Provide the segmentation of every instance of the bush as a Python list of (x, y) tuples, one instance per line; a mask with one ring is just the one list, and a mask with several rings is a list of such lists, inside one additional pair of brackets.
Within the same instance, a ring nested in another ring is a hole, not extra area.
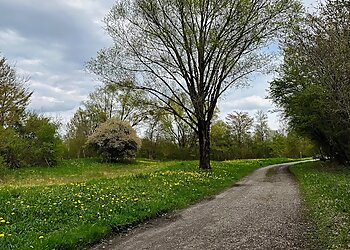
[(28, 166), (43, 165), (51, 166), (56, 164), (57, 160), (61, 154), (62, 147), (62, 143), (57, 133), (57, 126), (47, 118), (34, 114), (29, 114), (24, 122), (16, 128), (0, 128), (0, 155), (4, 160), (7, 167), (16, 168)]
[(5, 179), (6, 175), (8, 171), (8, 169), (4, 160), (3, 157), (0, 156), (0, 182)]
[(27, 152), (29, 149), (27, 142), (16, 130), (12, 128), (8, 128), (4, 129), (0, 127), (0, 155), (3, 160), (3, 164), (10, 168), (16, 168), (27, 165), (27, 161), (26, 157), (29, 157)]
[(97, 150), (99, 155), (105, 160), (114, 162), (126, 159), (134, 158), (141, 144), (141, 141), (138, 137), (135, 130), (126, 122), (113, 119), (111, 119), (103, 123), (97, 128), (95, 133), (90, 136), (87, 141), (87, 145), (91, 146)]
[(52, 166), (56, 164), (58, 159), (62, 152), (63, 145), (61, 140), (58, 135), (57, 131), (58, 127), (55, 123), (51, 122), (49, 118), (44, 117), (34, 114), (29, 114), (29, 115), (24, 126), (21, 128), (20, 133), (26, 140), (28, 145), (29, 146), (27, 150), (28, 154), (26, 158), (28, 162), (28, 165), (43, 165)]

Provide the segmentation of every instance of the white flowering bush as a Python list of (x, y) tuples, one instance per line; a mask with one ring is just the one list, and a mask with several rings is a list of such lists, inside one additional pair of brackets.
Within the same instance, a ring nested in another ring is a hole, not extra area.
[(87, 145), (91, 146), (96, 149), (98, 153), (104, 160), (113, 162), (128, 159), (134, 158), (141, 144), (141, 140), (137, 135), (135, 130), (131, 127), (129, 123), (115, 119), (111, 119), (101, 124), (91, 136), (87, 139)]

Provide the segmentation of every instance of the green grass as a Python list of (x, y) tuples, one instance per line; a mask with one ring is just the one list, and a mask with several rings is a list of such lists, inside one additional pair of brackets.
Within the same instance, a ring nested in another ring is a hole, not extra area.
[(23, 168), (11, 170), (7, 170), (0, 180), (0, 186), (26, 186), (45, 185), (62, 184), (74, 182), (80, 182), (93, 179), (110, 178), (121, 176), (133, 175), (141, 173), (154, 172), (165, 164), (161, 165), (154, 161), (146, 160), (139, 160), (135, 163), (123, 164), (119, 164), (101, 163), (94, 159), (76, 159), (72, 160), (64, 160), (56, 167), (37, 167)]
[(317, 231), (315, 236), (319, 238), (325, 249), (350, 249), (350, 169), (346, 169), (319, 162), (313, 162), (311, 163), (299, 164), (291, 167), (290, 169), (295, 175), (300, 183), (301, 189), (306, 201), (307, 206), (311, 217), (315, 223)]
[(198, 169), (198, 162), (192, 161), (157, 162), (139, 161), (134, 164), (103, 164), (89, 160), (80, 160), (66, 161), (56, 168), (30, 168), (7, 172), (0, 188), (0, 249), (80, 249), (97, 242), (110, 233), (122, 231), (129, 227), (167, 212), (182, 208), (222, 190), (257, 168), (275, 163), (286, 162), (288, 159), (269, 159), (267, 160), (247, 160), (220, 162), (213, 162), (213, 171), (202, 171)]

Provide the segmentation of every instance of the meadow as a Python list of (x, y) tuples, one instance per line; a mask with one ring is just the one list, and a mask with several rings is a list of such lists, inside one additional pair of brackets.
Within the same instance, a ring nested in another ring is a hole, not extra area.
[(82, 249), (90, 246), (110, 234), (121, 232), (140, 223), (177, 209), (181, 209), (202, 199), (213, 195), (230, 186), (247, 174), (260, 167), (272, 164), (285, 162), (290, 160), (283, 159), (242, 160), (219, 162), (212, 162), (213, 170), (209, 171), (199, 170), (197, 161), (181, 161), (159, 162), (141, 160), (128, 164), (107, 164), (89, 159), (83, 159), (64, 161), (54, 168), (35, 167), (4, 171), (0, 179), (0, 249)]
[(314, 237), (318, 238), (325, 249), (350, 249), (350, 169), (334, 165), (330, 163), (316, 162), (308, 163), (295, 165), (290, 168), (300, 183), (302, 193), (305, 199), (309, 214), (314, 223), (316, 228)]

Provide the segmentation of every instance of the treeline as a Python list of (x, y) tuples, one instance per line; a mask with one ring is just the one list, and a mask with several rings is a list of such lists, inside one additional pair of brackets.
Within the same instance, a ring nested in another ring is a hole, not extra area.
[[(216, 160), (244, 159), (249, 158), (291, 157), (294, 158), (307, 157), (315, 155), (315, 148), (309, 140), (302, 137), (293, 132), (288, 132), (274, 131), (269, 128), (267, 122), (267, 115), (261, 111), (258, 111), (254, 119), (245, 112), (234, 112), (228, 115), (225, 121), (217, 119), (212, 123), (210, 136), (211, 142), (211, 159)], [(182, 133), (179, 141), (179, 134), (175, 131), (183, 131), (185, 128), (173, 127), (168, 125), (160, 124), (164, 129), (153, 131), (147, 131), (145, 138), (142, 141), (142, 146), (138, 156), (142, 157), (156, 159), (198, 159), (198, 143), (194, 134), (188, 133)]]
[[(108, 83), (96, 89), (81, 106), (74, 115), (67, 127), (67, 133), (64, 139), (65, 149), (65, 157), (71, 158), (88, 157), (95, 157), (97, 152), (86, 146), (89, 137), (95, 132), (99, 125), (112, 118), (128, 122), (143, 135), (142, 144), (137, 157), (164, 160), (181, 159), (185, 160), (192, 159), (198, 159), (199, 153), (197, 137), (190, 124), (163, 108), (155, 100), (151, 100), (145, 92), (132, 92), (119, 88), (117, 84)], [(218, 119), (218, 111), (216, 111), (216, 118), (211, 126), (211, 159), (216, 160), (251, 158), (286, 157), (300, 157), (311, 156), (315, 154), (313, 144), (308, 140), (299, 136), (293, 132), (286, 132), (273, 131), (269, 128), (267, 114), (259, 110), (254, 117), (250, 117), (247, 112), (233, 112), (226, 117), (225, 121)], [(185, 112), (174, 104), (173, 106), (181, 116), (186, 116)]]
[[(113, 161), (128, 157), (138, 157), (162, 160), (183, 159), (199, 159), (198, 138), (190, 125), (178, 117), (188, 115), (175, 103), (171, 104), (178, 114), (174, 114), (149, 97), (146, 92), (120, 88), (118, 84), (108, 83), (98, 88), (88, 96), (66, 126), (66, 134), (63, 136), (58, 133), (61, 125), (46, 117), (28, 111), (27, 108), (32, 92), (27, 89), (27, 80), (17, 75), (14, 67), (8, 64), (5, 58), (0, 59), (0, 100), (1, 104), (0, 113), (0, 165), (12, 168), (31, 166), (53, 166), (62, 159), (89, 157), (100, 157), (104, 159)], [(313, 145), (307, 140), (298, 136), (293, 132), (285, 133), (273, 131), (268, 127), (267, 116), (264, 112), (258, 111), (254, 118), (243, 112), (231, 112), (224, 121), (218, 119), (218, 110), (211, 126), (211, 159), (218, 160), (239, 159), (243, 158), (292, 157), (311, 156), (313, 152)], [(141, 146), (138, 138), (134, 129), (143, 135)]]

